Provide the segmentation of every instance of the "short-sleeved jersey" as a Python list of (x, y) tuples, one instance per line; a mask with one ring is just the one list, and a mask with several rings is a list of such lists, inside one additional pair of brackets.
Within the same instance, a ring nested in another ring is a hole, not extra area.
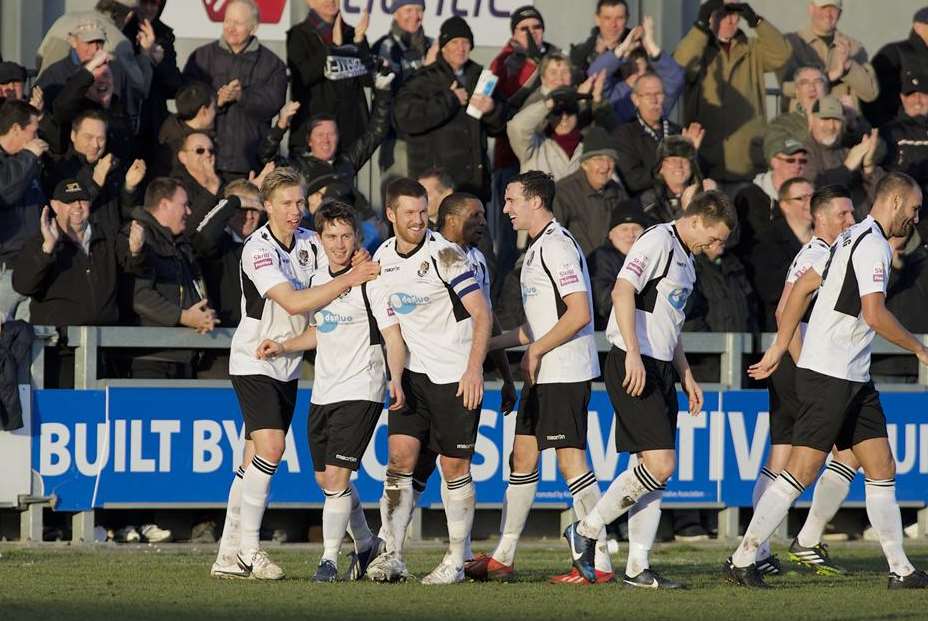
[[(311, 322), (316, 328), (317, 347), (311, 403), (322, 405), (346, 401), (383, 401), (385, 385), (385, 362), (382, 347), (381, 331), (397, 323), (395, 316), (386, 298), (371, 299), (367, 283), (347, 290), (326, 306), (313, 314)], [(311, 278), (310, 287), (324, 285), (342, 273), (334, 274), (328, 269), (320, 269)]]
[(471, 246), (465, 250), (467, 260), (474, 275), (474, 277), (482, 292), (488, 304), (492, 307), (489, 269), (485, 256), (476, 246)]
[(328, 264), (317, 234), (313, 231), (297, 228), (290, 248), (275, 238), (267, 224), (255, 231), (245, 242), (242, 253), (240, 276), (242, 293), (241, 320), (233, 336), (230, 354), (230, 375), (264, 375), (284, 382), (297, 378), (302, 357), (300, 352), (282, 355), (270, 360), (259, 360), (254, 354), (263, 339), (284, 340), (300, 335), (308, 325), (308, 316), (301, 314), (291, 315), (282, 307), (266, 296), (268, 291), (279, 284), (288, 283), (296, 290), (308, 288), (311, 277), (316, 270)]
[(832, 247), (828, 256), (819, 260), (813, 268), (822, 278), (797, 366), (830, 376), (856, 382), (865, 382), (869, 380), (871, 345), (875, 332), (863, 319), (861, 298), (872, 293), (886, 293), (891, 267), (892, 249), (879, 223), (869, 216), (861, 222), (844, 231)]
[[(785, 282), (788, 285), (792, 285), (810, 269), (817, 263), (828, 257), (830, 253), (830, 247), (822, 238), (814, 237), (802, 247), (795, 257), (789, 268)], [(810, 305), (799, 326), (801, 336), (804, 340), (813, 305)]]
[[(592, 318), (592, 289), (585, 259), (578, 243), (556, 220), (552, 220), (532, 242), (527, 249), (520, 276), (523, 305), (532, 340), (538, 340), (551, 330), (567, 310), (564, 298), (577, 292), (585, 297)], [(545, 354), (541, 359), (537, 380), (538, 384), (579, 382), (591, 380), (600, 374), (592, 321), (567, 341)]]
[[(635, 328), (641, 354), (662, 361), (672, 361), (685, 318), (684, 308), (696, 282), (695, 264), (693, 256), (679, 234), (674, 223), (657, 224), (645, 230), (632, 246), (617, 277), (631, 283), (635, 290)], [(609, 319), (606, 334), (609, 341), (618, 348), (626, 350), (626, 346), (613, 312)]]
[(480, 293), (480, 289), (464, 253), (459, 246), (450, 242), (434, 231), (427, 231), (421, 243), (408, 253), (397, 252), (395, 237), (385, 241), (372, 257), (381, 264), (381, 275), (368, 286), (372, 297), (384, 296), (395, 313), (409, 351), (407, 367), (410, 371), (426, 374), (433, 383), (446, 384), (459, 381), (465, 372), (473, 338), (473, 321), (461, 300), (472, 293)]

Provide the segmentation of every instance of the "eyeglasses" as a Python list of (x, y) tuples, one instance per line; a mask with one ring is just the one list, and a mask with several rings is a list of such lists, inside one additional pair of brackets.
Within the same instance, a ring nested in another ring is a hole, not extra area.
[(201, 156), (207, 153), (210, 155), (215, 155), (216, 151), (215, 148), (209, 147), (197, 147), (191, 151), (196, 154)]
[(775, 157), (784, 163), (791, 164), (799, 164), (804, 165), (808, 163), (808, 158), (794, 157), (779, 156), (779, 155)]
[(533, 32), (539, 32), (544, 31), (544, 27), (539, 25), (529, 26), (520, 27), (516, 30), (526, 33)]
[(798, 201), (803, 202), (811, 199), (812, 195), (810, 192), (809, 194), (805, 194), (794, 197), (784, 198), (782, 202), (794, 202)]
[(801, 88), (801, 87), (814, 86), (825, 86), (825, 80), (821, 78), (806, 80), (800, 80), (796, 82), (797, 86)]

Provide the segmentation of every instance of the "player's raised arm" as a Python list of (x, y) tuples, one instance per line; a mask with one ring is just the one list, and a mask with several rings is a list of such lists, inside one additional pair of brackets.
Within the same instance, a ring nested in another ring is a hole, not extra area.
[(812, 301), (813, 295), (818, 289), (822, 281), (822, 277), (815, 269), (811, 269), (796, 281), (791, 290), (782, 313), (776, 338), (774, 342), (759, 362), (748, 368), (748, 375), (754, 379), (763, 379), (770, 376), (777, 368), (782, 357), (787, 351), (801, 320)]

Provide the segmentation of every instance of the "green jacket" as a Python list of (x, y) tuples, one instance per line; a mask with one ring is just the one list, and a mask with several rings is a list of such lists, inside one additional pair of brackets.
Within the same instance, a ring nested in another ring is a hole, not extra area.
[(723, 182), (752, 179), (756, 172), (751, 156), (751, 143), (761, 140), (766, 126), (766, 96), (765, 73), (776, 71), (786, 63), (791, 54), (790, 46), (782, 34), (765, 20), (761, 20), (756, 29), (757, 37), (747, 37), (741, 30), (734, 36), (728, 53), (722, 49), (715, 38), (694, 26), (681, 41), (674, 53), (674, 58), (686, 70), (686, 86), (684, 98), (684, 125), (698, 121), (706, 131), (706, 138), (699, 153), (709, 164), (708, 176)]

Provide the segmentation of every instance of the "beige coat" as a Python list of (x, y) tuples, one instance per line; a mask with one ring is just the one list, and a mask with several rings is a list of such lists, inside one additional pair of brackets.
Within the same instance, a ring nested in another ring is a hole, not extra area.
[[(798, 68), (806, 66), (816, 66), (822, 68), (826, 75), (834, 48), (828, 48), (825, 42), (814, 34), (811, 29), (807, 28), (799, 32), (786, 34), (786, 38), (793, 50), (793, 54), (787, 63), (778, 73), (784, 97), (790, 99), (789, 110), (795, 110), (796, 102), (794, 98), (796, 92), (793, 77)], [(868, 60), (868, 55), (860, 42), (837, 31), (834, 40), (843, 39), (849, 43), (849, 57), (850, 65), (847, 73), (831, 86), (831, 94), (837, 96), (850, 95), (855, 109), (860, 110), (860, 101), (871, 102), (875, 100), (880, 92), (875, 72)]]
[(537, 170), (550, 173), (556, 182), (579, 169), (583, 146), (581, 141), (572, 155), (569, 159), (566, 153), (556, 141), (548, 137), (545, 132), (548, 111), (546, 101), (542, 99), (526, 106), (507, 123), (507, 132), (511, 147), (520, 163), (520, 171)]
[(740, 30), (732, 41), (729, 52), (725, 52), (709, 34), (694, 26), (681, 41), (674, 53), (674, 58), (686, 70), (686, 86), (684, 102), (684, 125), (698, 121), (706, 131), (706, 136), (699, 153), (709, 165), (708, 177), (724, 182), (752, 179), (757, 172), (751, 158), (751, 144), (760, 140), (766, 127), (766, 91), (764, 73), (779, 70), (789, 59), (791, 48), (781, 33), (765, 19), (756, 28), (757, 37), (748, 37)]

